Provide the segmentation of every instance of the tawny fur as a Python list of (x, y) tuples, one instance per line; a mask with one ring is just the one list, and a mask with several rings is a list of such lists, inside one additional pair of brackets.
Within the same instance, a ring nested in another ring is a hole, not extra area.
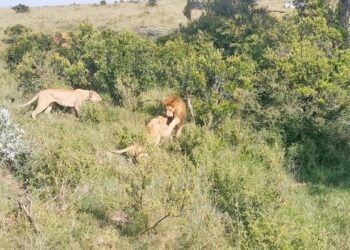
[[(181, 135), (182, 129), (187, 116), (187, 114), (186, 105), (184, 101), (181, 97), (174, 95), (166, 98), (162, 101), (162, 105), (165, 107), (166, 111), (166, 115), (169, 119), (168, 123), (173, 124), (171, 123), (176, 123), (175, 129), (175, 133), (177, 138)], [(178, 119), (173, 119), (176, 118)]]
[(52, 109), (53, 105), (58, 104), (65, 107), (70, 107), (75, 109), (77, 115), (79, 114), (80, 108), (85, 102), (89, 100), (93, 102), (97, 102), (101, 101), (101, 97), (94, 91), (90, 90), (76, 89), (77, 90), (57, 89), (45, 89), (36, 94), (33, 99), (26, 103), (20, 106), (21, 107), (27, 106), (38, 100), (37, 106), (31, 115), (34, 120), (36, 115), (40, 113), (45, 110), (45, 113), (49, 113)]
[[(175, 122), (172, 123), (168, 125), (167, 122), (168, 118), (166, 117), (159, 116), (152, 119), (147, 123), (146, 127), (147, 135), (147, 139), (150, 144), (157, 146), (161, 141), (161, 139), (170, 137), (171, 133), (176, 125), (176, 124), (180, 123), (178, 118), (174, 118)], [(126, 153), (131, 156), (137, 161), (149, 155), (145, 152), (145, 147), (137, 143), (120, 150), (110, 151), (113, 153), (117, 154), (121, 154)]]
[[(159, 116), (154, 118), (150, 120), (146, 126), (148, 139), (150, 143), (156, 146), (161, 142), (161, 139), (170, 137), (171, 134), (175, 127), (176, 133), (176, 137), (180, 136), (187, 114), (186, 105), (182, 98), (175, 96), (170, 96), (161, 101), (162, 105), (166, 108), (166, 117)], [(137, 161), (144, 157), (148, 155), (145, 151), (145, 149), (142, 145), (138, 144), (134, 144), (122, 150), (110, 151), (117, 154), (127, 153), (132, 156)]]

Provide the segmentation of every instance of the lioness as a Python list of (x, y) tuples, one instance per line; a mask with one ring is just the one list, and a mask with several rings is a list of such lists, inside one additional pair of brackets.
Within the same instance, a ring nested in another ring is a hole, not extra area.
[[(175, 118), (176, 122), (173, 122), (168, 125), (167, 123), (168, 119), (167, 117), (166, 117), (159, 116), (152, 119), (148, 122), (146, 127), (147, 129), (147, 135), (148, 143), (152, 144), (156, 146), (159, 144), (162, 138), (166, 138), (170, 137), (171, 133), (174, 129), (177, 124), (179, 123), (178, 118)], [(137, 143), (120, 150), (112, 151), (110, 152), (118, 154), (127, 153), (134, 158), (136, 162), (143, 158), (148, 156), (148, 155), (144, 146), (138, 143)]]
[(79, 114), (80, 108), (83, 103), (89, 100), (95, 102), (101, 101), (101, 97), (95, 91), (89, 90), (77, 89), (73, 90), (61, 89), (46, 89), (41, 91), (34, 96), (34, 98), (27, 103), (20, 106), (20, 107), (24, 107), (31, 104), (38, 99), (37, 106), (31, 115), (34, 120), (36, 115), (45, 110), (45, 113), (49, 113), (55, 103), (65, 107), (71, 107), (75, 109), (77, 117)]

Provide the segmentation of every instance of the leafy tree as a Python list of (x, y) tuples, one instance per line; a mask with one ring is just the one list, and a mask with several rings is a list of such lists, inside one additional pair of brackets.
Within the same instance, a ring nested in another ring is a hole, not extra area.
[(350, 21), (350, 0), (340, 0), (338, 4), (338, 12), (341, 23), (346, 29), (349, 29)]
[(243, 21), (241, 18), (247, 15), (249, 16), (249, 15), (253, 14), (254, 9), (256, 2), (256, 0), (209, 0), (206, 2), (207, 8), (207, 14), (212, 15), (222, 16), (224, 17), (236, 19), (240, 19)]
[(38, 33), (34, 33), (29, 30), (10, 31), (12, 29), (8, 29), (7, 35), (10, 37), (6, 40), (15, 42), (8, 49), (5, 58), (11, 69), (13, 70), (15, 66), (19, 64), (26, 53), (33, 52), (34, 50), (39, 51), (49, 51), (52, 47), (53, 43), (53, 39), (50, 35)]
[(27, 6), (23, 4), (19, 4), (11, 8), (17, 13), (23, 13), (30, 12), (30, 8)]
[(157, 4), (157, 0), (148, 0), (148, 1), (147, 5), (150, 6), (156, 6)]

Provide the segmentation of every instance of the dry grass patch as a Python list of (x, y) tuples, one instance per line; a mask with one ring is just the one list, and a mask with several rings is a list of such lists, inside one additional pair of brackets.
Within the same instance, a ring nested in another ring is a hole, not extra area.
[(98, 27), (108, 26), (110, 28), (116, 30), (138, 30), (139, 27), (157, 27), (161, 29), (169, 31), (179, 26), (179, 24), (186, 24), (187, 20), (182, 12), (187, 0), (161, 0), (156, 7), (147, 7), (145, 3), (129, 4), (131, 3), (109, 4), (104, 6), (98, 5), (51, 6), (45, 7), (33, 7), (29, 13), (19, 14), (10, 9), (0, 9), (0, 32), (2, 33), (5, 28), (17, 24), (21, 24), (30, 27), (36, 31), (40, 31), (52, 33), (58, 30), (70, 30), (76, 28), (79, 23), (87, 21)]
[[(31, 7), (30, 12), (22, 14), (16, 13), (11, 8), (0, 8), (0, 37), (3, 36), (3, 32), (6, 27), (21, 24), (30, 27), (35, 31), (40, 31), (48, 33), (54, 33), (61, 30), (71, 30), (77, 27), (80, 22), (89, 22), (98, 27), (102, 27), (106, 26), (117, 31), (125, 30), (132, 31), (139, 31), (140, 28), (155, 27), (163, 33), (169, 32), (181, 24), (185, 25), (188, 21), (183, 14), (183, 10), (186, 4), (187, 0), (162, 0), (154, 7), (147, 7), (146, 2), (134, 4), (128, 3), (101, 5), (81, 5), (59, 6)], [(259, 0), (258, 3), (260, 6), (264, 6), (272, 10), (283, 11), (291, 11), (284, 7), (284, 0)], [(192, 13), (193, 20), (201, 15), (201, 11), (195, 10)]]

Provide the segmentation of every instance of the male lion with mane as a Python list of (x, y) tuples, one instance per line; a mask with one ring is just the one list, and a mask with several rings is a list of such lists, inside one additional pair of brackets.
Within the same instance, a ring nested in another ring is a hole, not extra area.
[(45, 113), (50, 113), (51, 109), (56, 103), (62, 106), (74, 108), (78, 117), (80, 108), (86, 101), (98, 102), (102, 100), (99, 94), (94, 91), (90, 90), (77, 89), (73, 90), (63, 89), (46, 89), (41, 91), (35, 95), (33, 99), (19, 107), (24, 107), (29, 105), (38, 99), (37, 106), (31, 115), (34, 120), (36, 115), (40, 113), (45, 110)]
[[(170, 137), (173, 130), (175, 129), (177, 139), (181, 134), (182, 129), (186, 118), (186, 107), (185, 103), (182, 98), (174, 95), (168, 97), (164, 99), (161, 103), (166, 109), (166, 117), (160, 116), (154, 118), (149, 121), (146, 126), (148, 142), (156, 146), (161, 142), (161, 139)], [(136, 143), (121, 150), (111, 151), (113, 153), (119, 154), (126, 153), (133, 157), (137, 161), (147, 156), (147, 154), (144, 146), (138, 143)]]
[[(176, 138), (180, 137), (184, 123), (186, 119), (187, 113), (186, 109), (186, 105), (184, 101), (181, 97), (174, 95), (168, 97), (161, 101), (161, 104), (165, 107), (166, 113), (166, 115), (168, 119), (167, 123), (170, 125), (167, 133), (169, 133), (169, 137), (174, 127), (172, 126), (176, 126), (175, 127)], [(170, 129), (171, 127), (171, 131), (169, 131)]]

